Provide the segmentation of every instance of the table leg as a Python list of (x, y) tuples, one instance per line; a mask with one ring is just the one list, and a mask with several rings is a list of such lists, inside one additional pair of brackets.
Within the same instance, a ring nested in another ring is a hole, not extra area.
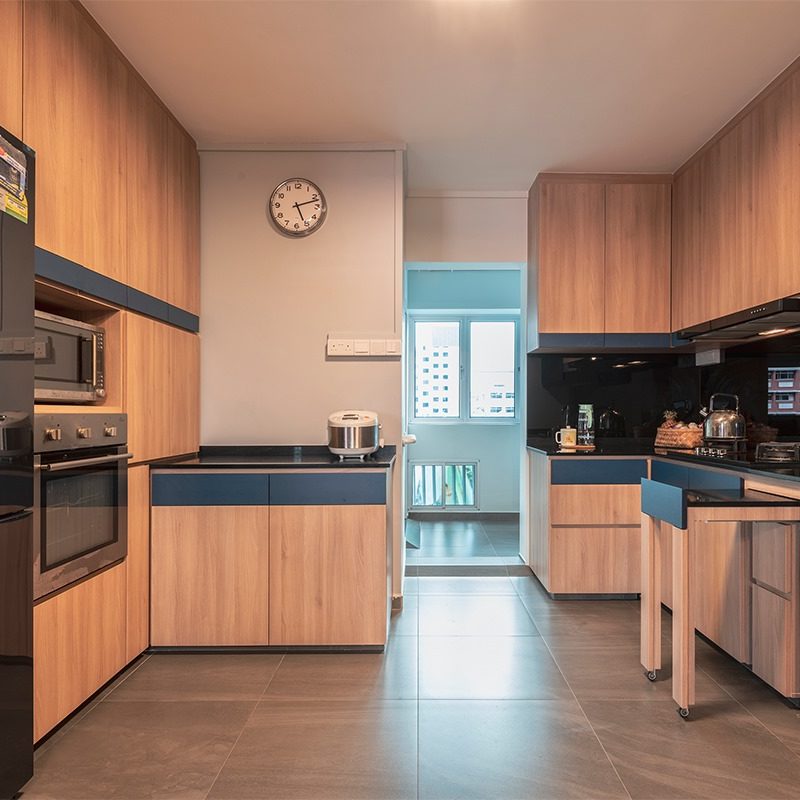
[(641, 517), (641, 574), (642, 578), (641, 591), (640, 659), (649, 680), (656, 680), (657, 672), (661, 667), (661, 553), (659, 536), (661, 521), (643, 513)]
[(673, 528), (672, 538), (673, 550), (673, 612), (672, 627), (673, 649), (673, 697), (678, 705), (681, 716), (687, 717), (691, 706), (695, 704), (695, 632), (692, 584), (692, 567), (694, 563), (694, 525), (690, 522), (686, 530)]

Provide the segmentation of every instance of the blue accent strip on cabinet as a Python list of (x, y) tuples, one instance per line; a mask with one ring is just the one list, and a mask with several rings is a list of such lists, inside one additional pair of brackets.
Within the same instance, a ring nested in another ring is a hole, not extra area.
[(37, 247), (35, 251), (35, 274), (63, 285), (122, 307), (151, 317), (157, 320), (194, 333), (199, 332), (199, 317), (164, 301), (100, 274), (66, 258)]
[(641, 479), (641, 506), (642, 512), (657, 519), (662, 520), (677, 528), (687, 529), (687, 516), (685, 494), (685, 490), (680, 487), (647, 479)]
[(537, 349), (548, 348), (564, 348), (567, 352), (571, 348), (590, 348), (594, 347), (602, 349), (604, 344), (604, 334), (600, 333), (573, 334), (565, 333), (539, 333)]
[(694, 467), (654, 460), (651, 466), (651, 478), (656, 481), (687, 489), (699, 491), (740, 491), (742, 487), (742, 478), (732, 474)]
[(661, 349), (669, 349), (671, 346), (671, 338), (670, 334), (642, 333), (620, 333), (610, 334), (606, 333), (604, 337), (604, 345), (605, 349), (616, 348)]
[(215, 506), (238, 505), (267, 505), (269, 501), (269, 491), (270, 475), (257, 473), (251, 474), (210, 474), (178, 472), (172, 473), (162, 473), (154, 472), (152, 479), (152, 506)]
[(326, 473), (318, 474), (306, 473), (304, 474), (272, 474), (270, 484), (270, 505), (386, 505), (386, 473), (352, 474), (343, 475)]
[(551, 464), (551, 485), (568, 484), (639, 484), (640, 480), (647, 477), (647, 461), (643, 459), (599, 459), (595, 457), (582, 459), (570, 457), (561, 459), (552, 459)]

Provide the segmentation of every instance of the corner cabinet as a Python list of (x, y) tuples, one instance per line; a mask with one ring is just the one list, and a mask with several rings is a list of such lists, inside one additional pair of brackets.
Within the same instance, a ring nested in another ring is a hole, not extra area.
[[(669, 176), (587, 176), (543, 174), (537, 177), (530, 196), (529, 285), (529, 314), (528, 349), (581, 345), (581, 340), (568, 338), (582, 335), (584, 346), (637, 345), (631, 337), (670, 333), (671, 185)], [(642, 346), (653, 346), (653, 338), (641, 339)], [(616, 335), (625, 335), (627, 341), (613, 340)]]
[(391, 470), (350, 469), (307, 471), (176, 469), (163, 468), (152, 472), (152, 504), (151, 641), (153, 646), (330, 646), (381, 647), (385, 644), (391, 597), (391, 543), (388, 529), (387, 500)]

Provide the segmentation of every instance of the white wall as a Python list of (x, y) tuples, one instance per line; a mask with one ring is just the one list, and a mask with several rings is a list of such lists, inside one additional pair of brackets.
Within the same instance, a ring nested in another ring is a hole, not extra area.
[[(404, 258), (408, 262), (480, 263), (527, 262), (527, 195), (522, 195), (409, 197), (406, 202), (406, 216)], [(407, 459), (414, 461), (475, 459), (479, 460), (478, 487), (480, 511), (520, 511), (520, 455), (523, 432), (521, 425), (482, 426), (473, 424), (440, 426), (410, 423), (408, 429), (417, 435), (417, 443), (407, 450)], [(520, 404), (524, 397), (524, 371), (519, 386)], [(522, 370), (526, 360), (521, 352)], [(524, 282), (524, 268), (519, 277)], [(525, 328), (524, 315), (520, 327)], [(521, 418), (525, 418), (523, 404)]]
[[(330, 361), (325, 358), (326, 333), (401, 333), (402, 161), (398, 151), (329, 151), (202, 152), (201, 159), (201, 440), (203, 444), (325, 444), (327, 415), (341, 408), (365, 408), (378, 411), (387, 443), (399, 444), (401, 419), (401, 367), (400, 360)], [(317, 182), (328, 202), (328, 216), (323, 226), (311, 236), (296, 240), (279, 235), (268, 221), (264, 208), (275, 185), (297, 175)], [(400, 527), (399, 469), (396, 474), (395, 593), (399, 593), (403, 554)]]

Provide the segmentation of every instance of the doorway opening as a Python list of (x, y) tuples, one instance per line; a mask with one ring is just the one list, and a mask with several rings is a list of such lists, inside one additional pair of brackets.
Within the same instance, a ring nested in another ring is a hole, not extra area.
[(470, 264), (414, 263), (405, 265), (405, 431), (415, 441), (404, 452), (406, 560), (409, 567), (448, 565), (480, 566), (521, 564), (519, 514), (521, 418), (520, 315), (522, 264)]

